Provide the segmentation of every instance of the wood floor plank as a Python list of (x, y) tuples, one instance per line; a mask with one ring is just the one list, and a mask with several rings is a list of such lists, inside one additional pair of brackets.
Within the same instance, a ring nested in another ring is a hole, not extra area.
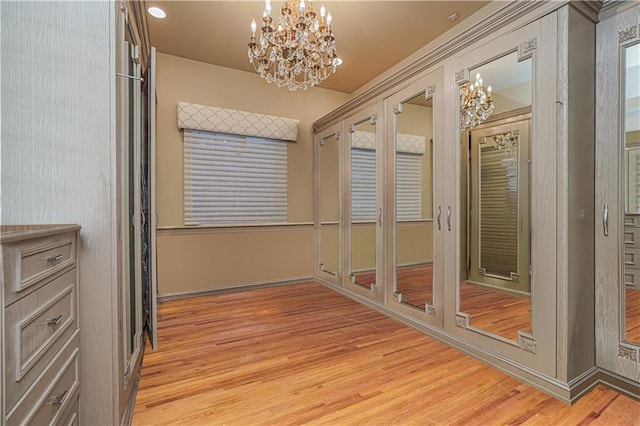
[(640, 425), (640, 403), (600, 385), (571, 407), (420, 333), (316, 283), (303, 284), (233, 293), (162, 303), (159, 308), (158, 351), (145, 353), (133, 420), (133, 425), (263, 425), (315, 424), (336, 425), (357, 424), (406, 425), (579, 424)]

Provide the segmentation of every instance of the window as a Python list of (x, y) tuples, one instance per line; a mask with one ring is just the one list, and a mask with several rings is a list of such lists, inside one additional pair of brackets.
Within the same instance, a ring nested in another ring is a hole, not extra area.
[(235, 135), (184, 129), (184, 209), (186, 225), (266, 223), (282, 223), (287, 221), (287, 142), (264, 138)]

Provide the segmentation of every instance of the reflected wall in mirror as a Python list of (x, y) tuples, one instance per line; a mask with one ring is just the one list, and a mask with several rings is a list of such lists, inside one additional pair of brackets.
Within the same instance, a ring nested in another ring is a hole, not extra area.
[(432, 98), (426, 100), (426, 92), (422, 93), (396, 106), (395, 125), (395, 190), (396, 198), (395, 261), (396, 269), (394, 297), (400, 302), (424, 311), (427, 305), (433, 306), (433, 260), (434, 240), (433, 217), (433, 109)]
[(624, 138), (625, 160), (625, 202), (623, 263), (624, 273), (624, 290), (620, 293), (624, 299), (624, 339), (628, 342), (640, 344), (640, 43), (623, 48), (623, 67), (625, 74), (623, 95)]
[(320, 269), (324, 272), (337, 277), (339, 273), (339, 198), (340, 191), (339, 186), (339, 135), (335, 133), (320, 140), (319, 154), (319, 163), (320, 175), (319, 184), (320, 188), (319, 193), (320, 251)]
[(351, 214), (350, 233), (350, 257), (351, 273), (350, 278), (353, 283), (368, 288), (376, 285), (376, 228), (378, 217), (376, 174), (376, 148), (377, 148), (375, 119), (367, 118), (366, 120), (353, 125), (350, 134), (350, 210)]
[(530, 190), (529, 186), (532, 91), (532, 58), (518, 61), (518, 52), (513, 52), (470, 71), (471, 76), (481, 75), (485, 85), (492, 85), (493, 113), (486, 122), (461, 133), (462, 211), (467, 212), (461, 216), (461, 252), (466, 256), (461, 256), (458, 311), (467, 318), (468, 326), (518, 342), (518, 332), (531, 334), (530, 225)]

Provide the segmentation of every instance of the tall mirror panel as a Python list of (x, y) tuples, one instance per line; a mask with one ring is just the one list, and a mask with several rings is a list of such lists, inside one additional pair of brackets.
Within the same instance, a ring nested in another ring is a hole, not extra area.
[(339, 167), (339, 136), (336, 132), (319, 140), (319, 198), (320, 254), (320, 270), (335, 277), (339, 276), (339, 246), (339, 210), (340, 206)]
[(378, 206), (377, 198), (378, 190), (376, 182), (376, 122), (375, 117), (370, 117), (365, 120), (354, 124), (350, 132), (350, 263), (351, 267), (350, 278), (351, 282), (359, 286), (369, 289), (376, 288), (376, 231), (377, 225), (381, 220), (381, 212)]
[(625, 200), (623, 264), (624, 274), (624, 289), (620, 292), (623, 298), (624, 314), (624, 340), (630, 343), (640, 344), (640, 42), (622, 49), (623, 70), (625, 74), (622, 104), (623, 116), (623, 141), (625, 153)]
[(518, 332), (531, 334), (531, 295), (532, 285), (530, 273), (530, 147), (532, 92), (532, 59), (518, 60), (518, 52), (513, 52), (469, 71), (470, 81), (460, 86), (461, 160), (462, 209), (461, 222), (461, 254), (458, 310), (460, 315), (466, 316), (469, 326), (514, 342), (518, 342)]
[(394, 300), (422, 311), (433, 305), (434, 259), (434, 244), (433, 167), (433, 97), (427, 99), (424, 91), (410, 99), (395, 106), (395, 226), (395, 285)]

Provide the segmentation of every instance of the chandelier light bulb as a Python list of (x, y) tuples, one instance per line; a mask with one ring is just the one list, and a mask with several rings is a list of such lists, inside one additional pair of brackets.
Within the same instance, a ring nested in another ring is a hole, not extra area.
[(271, 0), (265, 0), (265, 5), (262, 22), (259, 28), (252, 20), (252, 33), (247, 52), (249, 60), (260, 76), (269, 83), (273, 83), (280, 87), (287, 87), (290, 91), (305, 90), (318, 84), (335, 72), (337, 55), (334, 35), (331, 29), (332, 18), (323, 5), (320, 11), (321, 18), (317, 18), (312, 0), (287, 0), (281, 8), (281, 13), (271, 16)]

